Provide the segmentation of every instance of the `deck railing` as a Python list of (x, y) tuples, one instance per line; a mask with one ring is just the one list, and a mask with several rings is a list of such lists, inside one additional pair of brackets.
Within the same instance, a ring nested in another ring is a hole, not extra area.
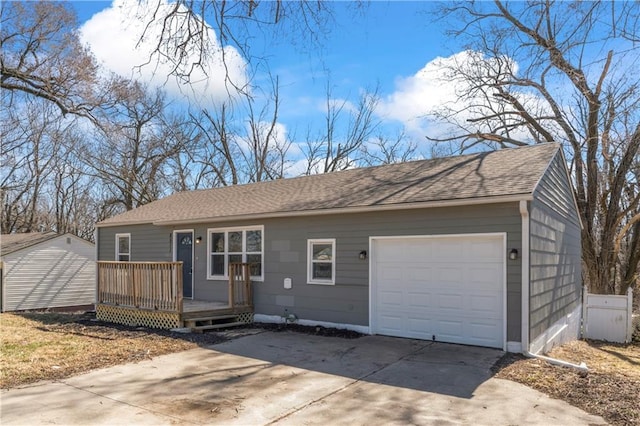
[(251, 281), (250, 275), (251, 271), (251, 264), (247, 263), (229, 263), (229, 304), (231, 308), (240, 307), (252, 307), (253, 303)]
[(132, 307), (140, 309), (182, 313), (183, 305), (182, 262), (130, 262), (98, 261), (98, 303)]

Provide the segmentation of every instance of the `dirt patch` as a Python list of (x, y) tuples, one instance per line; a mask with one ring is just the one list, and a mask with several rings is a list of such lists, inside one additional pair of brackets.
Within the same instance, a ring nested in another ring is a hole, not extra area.
[(5, 389), (24, 385), (42, 380), (58, 380), (95, 369), (120, 364), (145, 360), (161, 355), (219, 343), (231, 339), (268, 330), (276, 332), (289, 331), (318, 335), (353, 339), (363, 335), (354, 331), (329, 328), (304, 326), (297, 324), (272, 324), (258, 323), (234, 328), (202, 333), (183, 333), (140, 327), (134, 327), (97, 321), (94, 313), (32, 312), (16, 314), (0, 313), (0, 346), (2, 358), (0, 373), (0, 388)]
[(589, 367), (589, 373), (581, 373), (570, 368), (555, 366), (537, 359), (529, 359), (517, 354), (505, 354), (494, 367), (495, 377), (516, 381), (538, 390), (552, 397), (564, 400), (592, 414), (599, 415), (614, 425), (640, 425), (640, 341), (627, 345), (621, 345), (590, 341), (575, 341), (554, 349), (549, 356), (575, 363), (584, 361)]

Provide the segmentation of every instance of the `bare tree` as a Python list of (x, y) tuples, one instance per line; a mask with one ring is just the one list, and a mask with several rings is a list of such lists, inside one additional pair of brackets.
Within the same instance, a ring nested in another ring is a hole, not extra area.
[(184, 140), (173, 138), (174, 134), (164, 121), (165, 101), (163, 92), (159, 90), (151, 91), (141, 83), (115, 77), (109, 84), (109, 90), (117, 101), (96, 133), (96, 142), (84, 147), (83, 154), (94, 176), (100, 179), (111, 194), (109, 203), (129, 210), (152, 201), (165, 194), (165, 190), (168, 186), (166, 172), (167, 162), (182, 150)]
[(372, 166), (405, 162), (416, 159), (418, 156), (416, 152), (418, 147), (416, 141), (408, 140), (403, 131), (392, 139), (383, 135), (379, 135), (373, 140), (362, 145), (361, 149), (362, 163), (366, 166)]
[[(286, 39), (302, 47), (317, 46), (332, 23), (332, 4), (320, 0), (302, 1), (287, 1), (243, 0), (230, 2), (209, 0), (179, 0), (169, 6), (158, 0), (152, 14), (142, 10), (141, 16), (145, 20), (146, 28), (143, 38), (149, 33), (156, 33), (159, 26), (159, 35), (153, 54), (159, 61), (167, 61), (173, 65), (172, 74), (185, 81), (189, 81), (194, 70), (206, 71), (205, 63), (218, 55), (226, 67), (226, 46), (234, 47), (250, 63), (263, 61), (262, 53), (257, 56), (251, 53), (251, 41), (258, 33), (265, 37), (272, 35), (274, 39)], [(225, 78), (227, 82), (234, 86), (239, 82), (230, 81), (228, 69)]]
[(278, 78), (271, 80), (273, 86), (269, 96), (262, 107), (257, 111), (252, 97), (245, 95), (245, 102), (248, 112), (246, 137), (243, 138), (247, 147), (241, 150), (244, 156), (249, 182), (255, 182), (283, 178), (287, 154), (290, 144), (284, 131), (278, 122), (280, 102)]
[(356, 105), (344, 99), (334, 99), (331, 94), (331, 89), (328, 83), (326, 95), (326, 103), (325, 126), (323, 133), (317, 136), (307, 135), (307, 142), (304, 151), (306, 166), (305, 174), (326, 173), (345, 169), (353, 167), (359, 163), (359, 155), (364, 145), (373, 135), (380, 123), (374, 114), (379, 100), (377, 89), (371, 92), (361, 92)]
[(197, 166), (193, 171), (197, 175), (196, 182), (203, 182), (205, 186), (212, 187), (234, 185), (242, 182), (235, 160), (241, 156), (234, 141), (235, 133), (233, 128), (232, 107), (227, 103), (223, 103), (218, 109), (212, 110), (203, 109), (200, 113), (191, 115), (192, 120), (199, 129), (201, 137), (201, 143), (190, 155), (191, 162)]
[(85, 239), (92, 241), (96, 218), (94, 205), (99, 201), (95, 195), (96, 182), (90, 176), (88, 168), (82, 159), (77, 156), (83, 141), (83, 134), (76, 128), (67, 130), (64, 147), (60, 151), (57, 161), (53, 165), (49, 194), (49, 212), (48, 216), (51, 223), (48, 228), (53, 229), (59, 233), (71, 233)]
[(168, 137), (172, 139), (175, 146), (179, 146), (181, 149), (175, 151), (174, 155), (167, 159), (167, 175), (171, 177), (167, 183), (171, 191), (175, 192), (202, 188), (207, 185), (203, 180), (203, 176), (197, 162), (200, 154), (199, 150), (202, 144), (202, 134), (199, 127), (194, 121), (190, 115), (186, 113), (178, 113), (174, 114), (170, 114), (165, 120), (167, 124), (165, 128)]
[(3, 153), (0, 157), (0, 168), (2, 175), (0, 186), (2, 190), (3, 214), (2, 233), (38, 231), (42, 224), (41, 207), (43, 193), (58, 157), (69, 124), (61, 121), (59, 116), (47, 105), (37, 101), (24, 104), (23, 108), (9, 112), (4, 116), (2, 127)]
[(67, 4), (56, 2), (1, 2), (0, 7), (1, 22), (0, 29), (0, 86), (3, 90), (3, 108), (12, 105), (14, 96), (26, 96), (44, 99), (56, 105), (63, 114), (68, 113), (91, 117), (97, 103), (94, 88), (97, 66), (92, 56), (80, 42), (76, 32), (76, 16)]
[(280, 104), (278, 80), (273, 78), (270, 92), (261, 95), (245, 93), (220, 105), (191, 114), (192, 121), (199, 131), (198, 139), (199, 143), (190, 151), (187, 162), (192, 166), (191, 170), (194, 181), (208, 187), (224, 186), (282, 178), (285, 171), (287, 154), (290, 144), (284, 128), (278, 121)]
[(456, 142), (464, 149), (480, 143), (496, 148), (557, 141), (563, 144), (568, 154), (581, 218), (584, 226), (582, 238), (585, 281), (593, 292), (608, 293), (623, 292), (637, 281), (640, 246), (639, 228), (638, 156), (640, 144), (640, 75), (637, 70), (640, 9), (633, 3), (531, 1), (526, 3), (455, 3), (443, 12), (462, 24), (452, 35), (470, 40), (466, 60), (451, 67), (449, 78), (457, 87), (461, 101), (431, 114), (456, 126), (458, 131), (450, 137), (431, 137), (440, 142)]

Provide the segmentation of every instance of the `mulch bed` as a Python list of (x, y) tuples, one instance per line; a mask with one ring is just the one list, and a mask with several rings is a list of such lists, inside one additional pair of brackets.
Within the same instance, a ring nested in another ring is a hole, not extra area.
[(328, 328), (320, 326), (307, 326), (294, 323), (282, 323), (278, 324), (274, 323), (255, 323), (246, 326), (252, 328), (260, 328), (269, 331), (278, 332), (289, 331), (307, 334), (331, 337), (335, 337), (349, 339), (355, 339), (363, 336), (363, 334), (351, 330), (332, 328)]
[[(95, 312), (86, 312), (78, 317), (70, 316), (68, 321), (60, 321), (58, 320), (51, 324), (42, 324), (48, 331), (52, 331), (79, 332), (85, 333), (89, 330), (92, 332), (97, 333), (103, 338), (107, 338), (112, 337), (113, 339), (130, 337), (139, 338), (155, 336), (182, 340), (202, 346), (212, 345), (226, 341), (228, 338), (220, 334), (214, 333), (204, 333), (200, 334), (192, 333), (183, 333), (160, 329), (155, 329), (143, 327), (135, 327), (96, 320)], [(21, 316), (42, 321), (42, 314), (34, 313), (35, 314), (26, 313)]]

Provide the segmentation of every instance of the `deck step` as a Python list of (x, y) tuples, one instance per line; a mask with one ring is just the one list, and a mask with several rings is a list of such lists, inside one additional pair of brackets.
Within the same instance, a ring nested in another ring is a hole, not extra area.
[(199, 333), (201, 333), (207, 330), (217, 329), (224, 328), (233, 327), (247, 324), (244, 322), (232, 322), (230, 323), (225, 323), (213, 324), (209, 325), (195, 326), (191, 327), (192, 332)]
[(228, 315), (216, 315), (203, 317), (195, 318), (185, 318), (184, 321), (187, 322), (198, 322), (214, 320), (220, 320), (234, 318), (238, 316), (234, 314), (230, 314)]
[(198, 318), (190, 318), (184, 319), (184, 323), (185, 327), (189, 328), (194, 329), (201, 327), (210, 326), (221, 326), (238, 321), (238, 315), (234, 314), (228, 315), (222, 315), (210, 316)]

